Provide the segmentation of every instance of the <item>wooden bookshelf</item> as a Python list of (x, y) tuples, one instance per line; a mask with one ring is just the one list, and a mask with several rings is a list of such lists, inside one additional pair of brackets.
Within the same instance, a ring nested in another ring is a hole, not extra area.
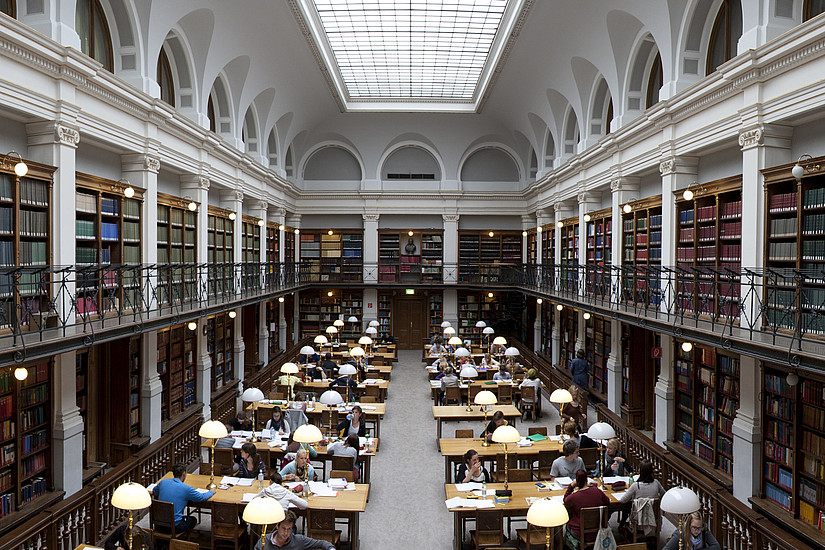
[(716, 468), (724, 475), (731, 477), (733, 465), (733, 446), (732, 423), (739, 404), (739, 357), (711, 347), (695, 345), (689, 353), (681, 349), (682, 342), (675, 340), (676, 362), (676, 401), (675, 432), (676, 441), (688, 452), (701, 459), (702, 463), (712, 468)]
[[(586, 223), (586, 265), (591, 266), (602, 266), (608, 269), (612, 264), (612, 222), (611, 209), (607, 208), (590, 214), (590, 221)], [(587, 271), (587, 293), (593, 295), (604, 297), (610, 296), (611, 282), (611, 273), (609, 269), (597, 271)]]
[[(805, 173), (799, 182), (793, 179), (790, 172), (793, 165), (789, 164), (761, 171), (765, 177), (766, 195), (766, 232), (765, 266), (778, 275), (765, 290), (766, 320), (781, 328), (819, 335), (825, 334), (825, 317), (821, 314), (825, 305), (825, 283), (820, 272), (825, 268), (825, 174), (819, 171)], [(795, 292), (796, 277), (799, 272), (807, 275), (803, 292)], [(810, 162), (815, 165), (825, 162), (825, 158), (821, 157)]]
[(305, 231), (300, 234), (300, 249), (301, 261), (309, 265), (308, 272), (310, 281), (319, 282), (358, 282), (362, 281), (363, 259), (363, 232), (351, 230), (331, 230), (332, 234), (328, 231), (320, 232), (309, 232)]
[(661, 290), (658, 270), (661, 266), (662, 246), (662, 218), (661, 195), (634, 202), (633, 211), (622, 214), (622, 265), (638, 268), (629, 272), (625, 271), (623, 276), (622, 299), (631, 302), (654, 305), (658, 305), (661, 300)]
[(342, 244), (341, 282), (361, 282), (363, 273), (363, 232), (348, 231), (341, 234)]
[(561, 251), (561, 270), (560, 272), (562, 288), (568, 291), (574, 291), (578, 290), (579, 274), (578, 266), (580, 262), (579, 255), (579, 217), (573, 217), (563, 220), (563, 226), (559, 228), (561, 241), (560, 243)]
[(630, 425), (639, 429), (646, 430), (653, 426), (655, 419), (654, 413), (655, 409), (654, 401), (656, 380), (661, 368), (661, 359), (653, 357), (651, 351), (661, 347), (661, 336), (656, 332), (632, 325), (622, 324), (622, 333), (621, 342), (622, 359), (621, 416)]
[(86, 174), (76, 173), (76, 264), (80, 267), (89, 266), (87, 270), (78, 273), (76, 286), (77, 290), (76, 315), (96, 314), (101, 311), (114, 311), (133, 308), (142, 303), (139, 273), (120, 272), (100, 266), (124, 264), (141, 265), (141, 210), (142, 192), (136, 189), (133, 199), (123, 196), (123, 184)]
[(443, 250), (442, 233), (431, 230), (410, 233), (394, 230), (384, 230), (379, 233), (379, 282), (417, 282), (428, 281), (438, 282), (442, 281)]
[(261, 228), (258, 223), (258, 220), (250, 216), (244, 215), (241, 226), (242, 232), (241, 249), (241, 261), (245, 263), (259, 263), (261, 260)]
[(442, 335), (441, 323), (444, 321), (443, 312), (443, 293), (440, 291), (430, 291), (428, 298), (428, 335), (431, 337), (437, 335)]
[(538, 233), (536, 229), (529, 229), (527, 237), (527, 262), (530, 264), (536, 264), (537, 260), (538, 240), (539, 240)]
[(286, 228), (284, 236), (284, 259), (285, 263), (290, 264), (296, 261), (295, 251), (295, 247), (296, 235), (295, 231), (290, 228)]
[(265, 256), (264, 261), (270, 264), (276, 264), (280, 263), (280, 232), (278, 224), (272, 222), (268, 222), (266, 228), (266, 237)]
[(578, 333), (578, 312), (572, 308), (566, 307), (561, 311), (560, 318), (560, 331), (561, 339), (560, 362), (559, 368), (565, 369), (569, 369), (570, 362), (576, 357), (576, 344)]
[(520, 264), (522, 255), (522, 239), (521, 232), (505, 231), (460, 231), (459, 236), (459, 281), (466, 281), (472, 280), (479, 275), (483, 277), (489, 276), (498, 277), (497, 267), (502, 264), (513, 265)]
[(234, 269), (232, 265), (234, 261), (234, 233), (235, 221), (230, 219), (230, 211), (209, 205), (207, 237), (207, 261), (210, 265), (208, 276), (210, 295), (234, 292)]
[(812, 528), (804, 530), (807, 536), (825, 531), (825, 461), (822, 457), (825, 452), (825, 379), (805, 373), (794, 387), (787, 383), (788, 369), (764, 362), (764, 390), (763, 394), (764, 432), (762, 496), (775, 503)]
[[(458, 324), (455, 335), (463, 340), (467, 339), (471, 339), (475, 331), (475, 326), (478, 320), (487, 320), (482, 318), (481, 307), (482, 301), (482, 297), (487, 295), (480, 292), (466, 291), (458, 291)], [(439, 331), (441, 330), (439, 322)]]
[(179, 324), (158, 332), (157, 341), (157, 370), (162, 386), (161, 409), (161, 420), (165, 421), (181, 413), (188, 408), (194, 405), (196, 401), (195, 387), (196, 365), (195, 353), (197, 340), (195, 331), (189, 330), (185, 324)]
[(728, 282), (717, 273), (726, 269), (739, 274), (741, 267), (742, 230), (741, 220), (742, 208), (741, 175), (695, 187), (694, 196), (691, 200), (684, 200), (682, 191), (678, 192), (676, 203), (678, 224), (677, 241), (677, 266), (695, 275), (682, 275), (677, 286), (677, 300), (685, 310), (716, 316), (738, 316), (739, 285)]
[(231, 383), (234, 379), (234, 320), (230, 318), (228, 312), (217, 314), (207, 318), (207, 349), (211, 359), (212, 367), (212, 391), (214, 392)]
[(326, 335), (326, 328), (333, 324), (335, 320), (342, 319), (345, 323), (339, 334), (341, 340), (357, 340), (362, 335), (360, 323), (350, 323), (346, 321), (350, 316), (354, 316), (361, 320), (363, 313), (363, 290), (320, 290), (312, 289), (301, 292), (299, 306), (300, 337)]
[(307, 336), (316, 336), (321, 334), (321, 319), (320, 315), (321, 309), (321, 295), (319, 291), (315, 290), (307, 290), (300, 293), (299, 306), (299, 338), (303, 338)]
[[(323, 327), (324, 332), (336, 319), (340, 319), (345, 322), (344, 326), (339, 328), (339, 337), (341, 341), (347, 340), (356, 342), (362, 334), (361, 329), (361, 323), (349, 323), (345, 321), (350, 317), (354, 316), (360, 320), (363, 314), (363, 290), (344, 290), (341, 294), (341, 308), (339, 316), (326, 321)], [(383, 330), (380, 326), (378, 330)]]
[(585, 320), (585, 350), (586, 358), (590, 364), (590, 372), (589, 383), (590, 391), (598, 400), (607, 401), (607, 361), (611, 351), (611, 324), (609, 319), (600, 316), (592, 315), (590, 319)]
[(280, 342), (279, 315), (281, 304), (277, 299), (272, 299), (265, 303), (266, 319), (266, 329), (269, 335), (268, 342), (268, 356), (270, 360), (276, 356), (280, 350)]
[(28, 371), (28, 377), (22, 382), (14, 378), (13, 369), (6, 369), (0, 375), (0, 519), (23, 507), (48, 491), (52, 487), (51, 469), (52, 451), (51, 447), (52, 395), (51, 380), (52, 362), (46, 361), (19, 365)]
[(43, 288), (40, 284), (43, 274), (35, 272), (39, 268), (52, 264), (51, 245), (51, 189), (55, 168), (27, 161), (29, 171), (25, 177), (17, 177), (13, 170), (0, 170), (0, 267), (14, 267), (35, 268), (19, 272), (20, 297), (13, 296), (11, 275), (0, 275), (0, 308), (6, 309), (1, 314), (0, 328), (9, 327), (17, 318), (21, 329), (32, 322), (30, 315), (49, 312), (48, 295), (43, 296)]
[(400, 233), (396, 231), (381, 231), (379, 234), (379, 264), (378, 268), (379, 272), (379, 282), (397, 282), (399, 279), (401, 255)]
[(545, 300), (542, 304), (537, 304), (537, 315), (540, 320), (540, 341), (539, 352), (544, 358), (552, 363), (552, 355), (553, 331), (555, 318), (554, 314), (555, 310), (550, 302)]
[(197, 211), (189, 209), (190, 201), (158, 192), (157, 221), (157, 257), (159, 265), (171, 265), (170, 270), (162, 269), (159, 273), (158, 289), (157, 294), (159, 303), (168, 303), (172, 301), (189, 300), (197, 297), (197, 256), (196, 252), (197, 232)]
[(393, 334), (392, 314), (393, 312), (393, 293), (390, 291), (385, 291), (381, 292), (378, 292), (377, 302), (378, 308), (378, 314), (377, 319), (379, 323), (379, 335), (384, 334)]

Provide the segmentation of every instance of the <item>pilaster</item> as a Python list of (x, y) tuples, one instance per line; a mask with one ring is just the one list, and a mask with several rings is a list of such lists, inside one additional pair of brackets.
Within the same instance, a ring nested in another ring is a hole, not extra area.
[(83, 465), (80, 459), (83, 455), (83, 442), (84, 424), (76, 403), (76, 351), (71, 351), (54, 357), (54, 390), (53, 461), (54, 484), (57, 489), (65, 491), (67, 497), (82, 489)]
[[(221, 206), (235, 214), (233, 237), (232, 245), (234, 252), (233, 285), (235, 293), (240, 293), (242, 289), (240, 283), (241, 279), (239, 265), (242, 261), (242, 229), (243, 203), (244, 195), (242, 191), (238, 190), (225, 190), (220, 192), (220, 196)], [(236, 368), (239, 363), (235, 362)], [(237, 324), (235, 328), (237, 335)]]
[[(443, 236), (443, 282), (446, 284), (456, 284), (458, 277), (458, 234), (459, 214), (442, 214), (444, 235)], [(445, 319), (447, 319), (446, 304), (445, 304)], [(457, 314), (452, 316), (457, 319)], [(445, 302), (446, 302), (446, 292), (445, 294)]]
[(198, 334), (196, 338), (196, 365), (197, 375), (195, 379), (196, 389), (196, 398), (198, 402), (203, 404), (203, 415), (205, 421), (211, 419), (211, 389), (212, 381), (211, 370), (212, 366), (210, 357), (207, 346), (207, 339), (203, 336), (203, 332), (207, 324), (207, 317), (202, 317), (197, 320), (198, 325), (197, 330)]
[[(689, 187), (697, 179), (699, 161), (698, 157), (678, 156), (664, 156), (660, 162), (659, 169), (662, 179), (662, 249), (661, 266), (676, 266), (676, 247), (677, 233), (679, 225), (676, 214), (676, 196), (673, 192)], [(668, 304), (672, 304), (675, 297), (671, 295), (676, 285), (669, 284), (663, 280), (660, 284), (663, 294), (660, 305), (661, 309), (668, 309)], [(666, 277), (668, 273), (662, 272), (662, 277)]]
[(759, 361), (754, 358), (742, 355), (740, 359), (739, 385), (740, 395), (740, 403), (735, 416), (732, 429), (734, 438), (733, 445), (733, 493), (736, 498), (743, 502), (760, 491), (760, 480), (762, 471), (760, 466), (762, 450), (760, 394), (762, 381), (762, 374)]
[[(612, 262), (616, 267), (623, 264), (622, 249), (622, 223), (623, 205), (639, 199), (639, 177), (616, 176), (610, 183), (611, 195), (612, 237), (611, 244)], [(611, 301), (618, 302), (620, 298), (619, 289), (619, 270), (613, 270), (611, 276)]]
[(529, 254), (528, 245), (528, 232), (534, 224), (534, 218), (529, 215), (521, 215), (522, 227), (522, 263), (525, 264), (528, 262), (528, 252)]
[(17, 19), (47, 37), (67, 47), (72, 47), (81, 52), (81, 44), (79, 36), (75, 29), (75, 8), (76, 2), (64, 0), (43, 0), (37, 4), (37, 8), (32, 7), (36, 4), (32, 2), (18, 2), (18, 8)]
[(158, 359), (157, 342), (157, 330), (144, 333), (141, 341), (143, 364), (141, 386), (141, 423), (142, 435), (150, 438), (150, 442), (154, 442), (162, 436), (161, 422), (162, 390), (162, 384), (156, 369)]
[(661, 339), (662, 352), (661, 363), (661, 371), (655, 387), (655, 425), (654, 440), (661, 446), (666, 441), (673, 440), (674, 410), (674, 345), (673, 336), (662, 334)]
[[(121, 156), (121, 168), (123, 176), (131, 185), (144, 190), (141, 208), (142, 235), (141, 248), (141, 254), (142, 262), (147, 265), (157, 265), (157, 178), (160, 168), (160, 162), (156, 150), (151, 153), (126, 154)], [(144, 287), (144, 294), (143, 299), (149, 309), (156, 307), (156, 294), (151, 290), (157, 288), (157, 271), (153, 270), (148, 273), (151, 279)]]
[(458, 327), (458, 309), (457, 290), (453, 289), (445, 289), (443, 292), (443, 310), (442, 312), (443, 316), (442, 320), (451, 322), (453, 327)]
[(611, 320), (611, 340), (610, 344), (611, 348), (611, 352), (608, 357), (606, 365), (607, 373), (607, 406), (611, 411), (620, 416), (621, 399), (622, 393), (622, 369), (623, 367), (621, 349), (621, 322), (617, 320)]
[(577, 287), (579, 295), (583, 297), (586, 291), (586, 273), (585, 267), (587, 263), (587, 223), (584, 218), (585, 214), (598, 209), (599, 202), (593, 193), (583, 192), (577, 195), (579, 224), (578, 233), (578, 263), (579, 283)]
[(201, 263), (205, 263), (208, 256), (208, 194), (210, 187), (210, 182), (209, 178), (203, 175), (187, 174), (179, 176), (181, 191), (187, 194), (199, 205), (196, 213), (197, 221), (196, 256), (196, 262)]
[(743, 24), (743, 31), (737, 45), (737, 54), (756, 49), (798, 25), (794, 16), (794, 2), (790, 0), (778, 1), (758, 2), (742, 10)]
[[(266, 242), (267, 234), (267, 230), (266, 226), (268, 205), (266, 201), (256, 201), (253, 205), (251, 211), (252, 215), (257, 218), (261, 237), (260, 253), (257, 259), (260, 265), (259, 269), (261, 284), (262, 288), (266, 283), (266, 266), (265, 268), (267, 246)], [(269, 337), (269, 329), (266, 320), (267, 305), (265, 301), (261, 301), (258, 305), (257, 327), (258, 345), (258, 363), (264, 365), (268, 364)]]
[(363, 280), (365, 284), (373, 284), (378, 282), (378, 232), (380, 215), (377, 213), (366, 213), (362, 215), (364, 228), (363, 249)]

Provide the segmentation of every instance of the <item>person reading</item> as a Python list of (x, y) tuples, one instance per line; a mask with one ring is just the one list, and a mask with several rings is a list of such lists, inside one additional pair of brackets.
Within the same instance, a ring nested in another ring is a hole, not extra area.
[(573, 478), (578, 470), (585, 470), (585, 465), (579, 454), (579, 444), (573, 440), (569, 440), (564, 443), (562, 450), (563, 455), (555, 459), (552, 464), (550, 473), (551, 477), (569, 477)]
[(335, 550), (334, 545), (327, 541), (317, 540), (295, 533), (294, 529), (297, 516), (290, 509), (285, 512), (285, 517), (266, 538), (264, 548), (261, 549), (261, 542), (259, 538), (254, 548), (258, 550), (312, 550), (316, 549), (329, 550)]
[(701, 512), (697, 511), (688, 516), (688, 528), (683, 530), (682, 537), (682, 545), (679, 544), (679, 529), (676, 530), (668, 542), (662, 550), (679, 550), (679, 548), (686, 550), (721, 550), (721, 546), (708, 527), (705, 523)]
[(333, 456), (348, 456), (352, 457), (353, 471), (354, 480), (357, 481), (359, 477), (360, 473), (358, 466), (358, 461), (360, 445), (360, 441), (359, 436), (351, 432), (344, 440), (333, 443), (327, 447), (327, 453)]
[(279, 473), (284, 481), (315, 481), (315, 472), (313, 467), (309, 462), (308, 452), (302, 448), (297, 451), (295, 459), (282, 468)]
[(363, 418), (363, 410), (359, 405), (355, 405), (352, 409), (351, 413), (342, 421), (338, 424), (337, 429), (340, 438), (345, 438), (350, 434), (354, 434), (360, 437), (366, 437), (366, 427)]
[(280, 434), (290, 434), (290, 427), (285, 418), (280, 407), (276, 406), (272, 408), (272, 414), (271, 419), (266, 422), (265, 429), (268, 430), (276, 430)]
[(195, 516), (184, 515), (185, 508), (190, 503), (205, 502), (214, 495), (214, 491), (200, 492), (185, 483), (187, 473), (184, 465), (179, 463), (172, 467), (172, 478), (162, 479), (153, 490), (153, 495), (156, 500), (172, 503), (174, 508), (175, 532), (179, 534), (194, 528), (197, 523)]
[(252, 423), (245, 411), (240, 411), (234, 419), (231, 419), (228, 423), (232, 431), (252, 431)]
[(290, 507), (295, 507), (299, 509), (308, 509), (308, 502), (294, 493), (282, 485), (283, 480), (280, 473), (273, 471), (269, 477), (271, 484), (259, 492), (256, 496), (265, 496), (275, 498), (281, 505), (285, 511)]
[(242, 445), (240, 453), (240, 458), (237, 460), (238, 464), (238, 469), (236, 473), (237, 477), (244, 478), (250, 478), (254, 479), (258, 477), (261, 472), (266, 473), (266, 467), (263, 461), (257, 453), (257, 449), (254, 443), (247, 442)]
[(491, 483), (491, 476), (487, 469), (482, 465), (477, 451), (470, 449), (464, 455), (464, 461), (459, 467), (456, 476), (456, 482), (461, 483), (476, 482)]
[(483, 432), (482, 431), (481, 437), (486, 438), (491, 441), (492, 439), (492, 435), (496, 428), (507, 424), (507, 421), (504, 417), (503, 411), (498, 410), (493, 414), (492, 418)]
[[(603, 491), (596, 486), (587, 486), (587, 473), (581, 468), (575, 474), (575, 481), (567, 488), (564, 498), (564, 503), (570, 518), (565, 529), (565, 542), (572, 548), (577, 548), (580, 534), (580, 515), (582, 509), (609, 505), (610, 501)], [(595, 540), (597, 534), (593, 533), (591, 540), (588, 536), (588, 541)]]

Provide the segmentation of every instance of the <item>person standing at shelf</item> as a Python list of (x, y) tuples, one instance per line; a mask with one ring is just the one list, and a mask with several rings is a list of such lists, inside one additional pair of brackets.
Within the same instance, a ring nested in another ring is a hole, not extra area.
[(570, 362), (569, 368), (572, 374), (572, 379), (573, 383), (586, 390), (589, 389), (588, 364), (587, 360), (585, 358), (585, 353), (583, 349), (576, 350), (576, 358)]

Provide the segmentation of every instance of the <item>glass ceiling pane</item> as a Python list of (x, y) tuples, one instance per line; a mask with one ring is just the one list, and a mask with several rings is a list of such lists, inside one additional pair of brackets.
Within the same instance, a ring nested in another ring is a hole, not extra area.
[(314, 0), (314, 4), (350, 99), (417, 99), (472, 100), (498, 31), (509, 0)]

